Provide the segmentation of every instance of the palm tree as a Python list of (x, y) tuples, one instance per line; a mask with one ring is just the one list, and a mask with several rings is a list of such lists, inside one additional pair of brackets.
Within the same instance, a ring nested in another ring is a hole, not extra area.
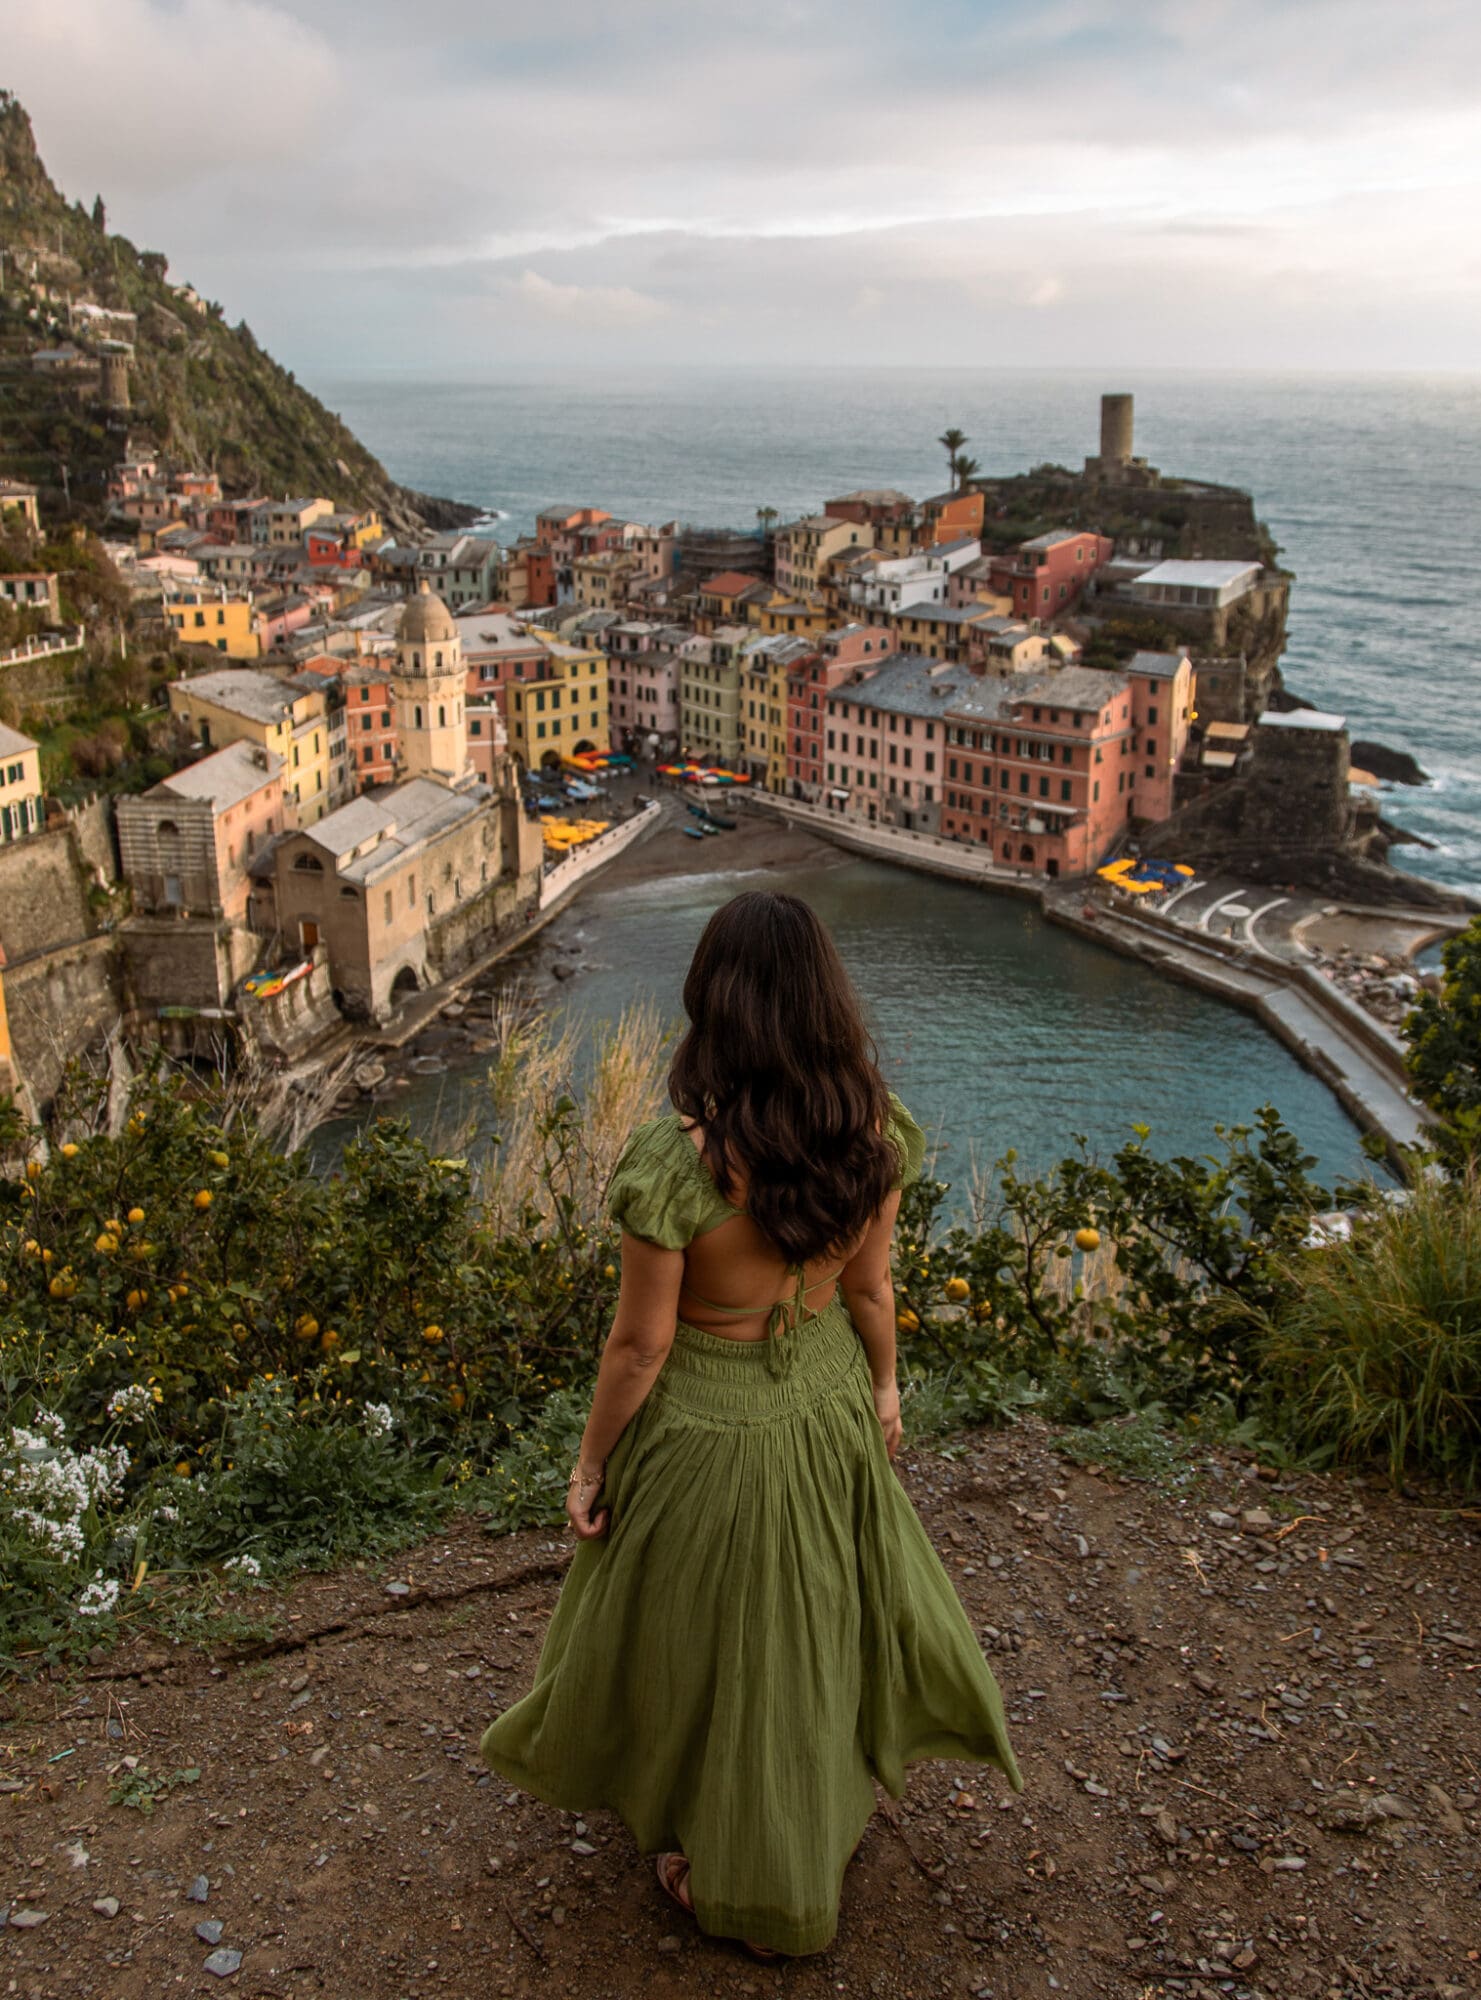
[(947, 454), (949, 475), (954, 478), (958, 456), (969, 439), (965, 433), (958, 428), (950, 427), (941, 434), (937, 441)]
[(770, 506), (763, 506), (756, 509), (756, 517), (764, 538), (778, 517), (778, 510)]
[(956, 491), (963, 491), (968, 483), (981, 469), (979, 461), (964, 454), (958, 454), (953, 461), (953, 469), (956, 480)]

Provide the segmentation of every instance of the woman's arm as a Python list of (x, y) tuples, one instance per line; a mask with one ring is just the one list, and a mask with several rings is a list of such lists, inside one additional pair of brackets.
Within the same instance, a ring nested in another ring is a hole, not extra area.
[(595, 1511), (607, 1458), (649, 1393), (674, 1340), (684, 1265), (684, 1251), (666, 1249), (623, 1231), (621, 1285), (615, 1318), (602, 1352), (592, 1404), (566, 1503), (567, 1516), (580, 1539), (591, 1539), (606, 1533), (608, 1510)]
[(893, 1458), (902, 1439), (896, 1371), (896, 1334), (894, 1293), (890, 1267), (890, 1246), (901, 1195), (897, 1188), (887, 1197), (859, 1246), (841, 1272), (838, 1285), (864, 1347), (870, 1371), (874, 1400), (889, 1456)]

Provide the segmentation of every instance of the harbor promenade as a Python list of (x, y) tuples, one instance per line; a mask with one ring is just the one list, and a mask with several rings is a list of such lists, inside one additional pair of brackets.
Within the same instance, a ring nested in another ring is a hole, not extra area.
[[(815, 806), (757, 793), (746, 801), (752, 810), (775, 813), (850, 851), (912, 870), (929, 872), (1033, 900), (1047, 919), (1251, 1012), (1331, 1089), (1361, 1128), (1381, 1137), (1392, 1156), (1423, 1141), (1423, 1113), (1410, 1094), (1400, 1041), (1315, 971), (1301, 940), (1306, 926), (1343, 917), (1343, 908), (1298, 891), (1283, 895), (1232, 881), (1196, 882), (1157, 910), (1122, 908), (1095, 879), (1063, 883), (1002, 866), (968, 845), (936, 836), (853, 822)], [(1429, 912), (1353, 912), (1347, 915), (1382, 921), (1411, 949), (1452, 927)]]

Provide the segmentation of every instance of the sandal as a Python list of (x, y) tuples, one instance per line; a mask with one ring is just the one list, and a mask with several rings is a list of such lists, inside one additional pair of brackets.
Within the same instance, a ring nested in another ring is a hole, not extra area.
[[(667, 1851), (657, 1855), (656, 1870), (659, 1885), (667, 1896), (690, 1916), (695, 1916), (693, 1901), (688, 1891), (690, 1864), (684, 1855), (676, 1851)], [(759, 1961), (767, 1962), (779, 1959), (784, 1955), (774, 1949), (742, 1940), (744, 1948)]]

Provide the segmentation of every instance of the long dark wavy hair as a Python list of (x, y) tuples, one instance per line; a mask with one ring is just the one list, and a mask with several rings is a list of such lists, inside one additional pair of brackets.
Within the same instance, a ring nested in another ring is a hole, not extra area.
[(874, 1044), (837, 948), (811, 906), (793, 895), (753, 890), (734, 897), (715, 912), (702, 934), (685, 980), (683, 1002), (690, 1024), (674, 1055), (667, 1080), (671, 1100), (681, 1115), (705, 1126), (703, 1157), (726, 1200), (734, 1197), (737, 1165), (748, 1175), (746, 1211), (789, 1264), (802, 1264), (853, 1244), (882, 1205), (900, 1169), (898, 1153), (886, 1133), (890, 1107)]

